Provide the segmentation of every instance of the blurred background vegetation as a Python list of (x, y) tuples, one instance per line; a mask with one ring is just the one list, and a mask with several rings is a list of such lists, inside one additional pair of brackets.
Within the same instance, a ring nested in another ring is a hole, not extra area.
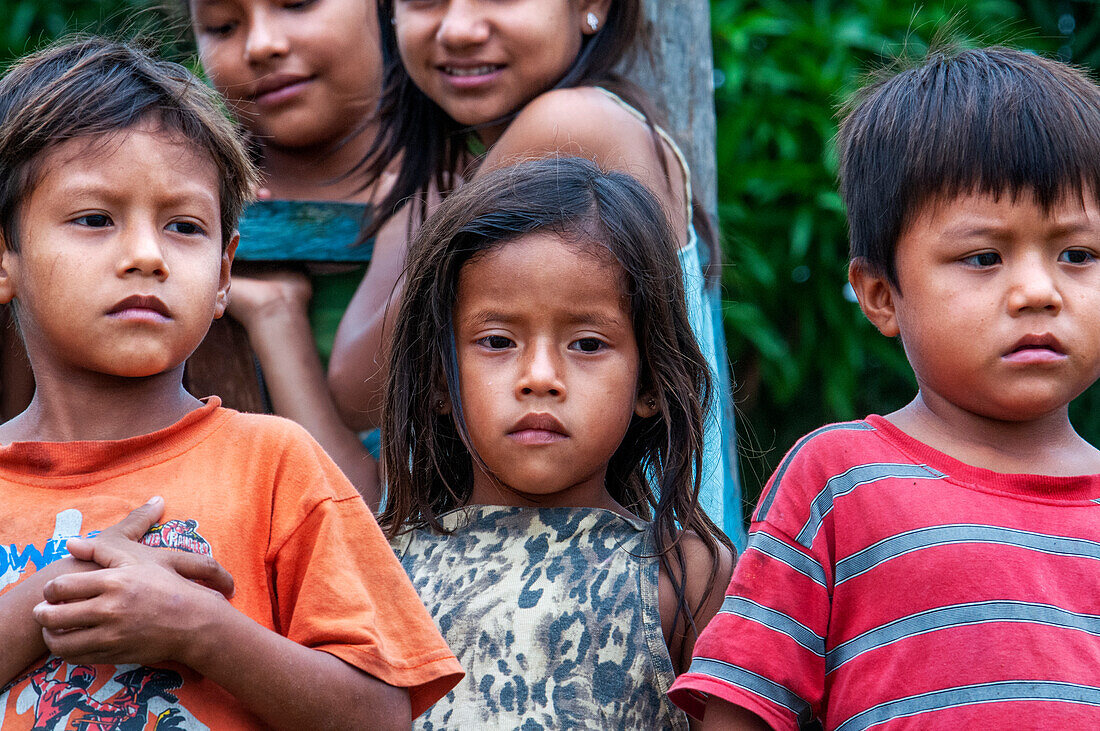
[[(846, 292), (847, 236), (842, 204), (836, 192), (836, 110), (866, 71), (905, 53), (920, 54), (936, 38), (965, 44), (1010, 43), (1100, 71), (1100, 0), (962, 0), (903, 3), (896, 0), (711, 0), (717, 106), (720, 216), (725, 239), (726, 324), (730, 353), (736, 371), (746, 502), (752, 503), (775, 463), (800, 435), (823, 423), (890, 411), (909, 401), (916, 390), (899, 345), (876, 334)], [(147, 29), (157, 20), (143, 0), (5, 0), (0, 5), (0, 61), (4, 62), (69, 29)], [(1100, 389), (1096, 387), (1074, 404), (1074, 422), (1088, 440), (1100, 445)]]

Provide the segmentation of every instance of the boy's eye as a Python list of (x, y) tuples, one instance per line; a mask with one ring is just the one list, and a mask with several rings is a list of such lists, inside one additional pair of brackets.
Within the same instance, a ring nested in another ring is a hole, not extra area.
[(314, 4), (317, 0), (295, 0), (290, 2), (284, 3), (283, 8), (291, 10), (297, 10), (306, 8)]
[(981, 252), (962, 258), (962, 262), (971, 266), (979, 268), (991, 267), (1001, 263), (1001, 258), (999, 254), (995, 252)]
[(74, 223), (84, 226), (95, 228), (105, 227), (111, 225), (111, 220), (106, 214), (88, 214), (74, 219)]
[(510, 338), (500, 335), (490, 335), (477, 340), (478, 343), (492, 350), (501, 350), (509, 348), (513, 344)]
[(176, 221), (168, 224), (168, 230), (181, 234), (191, 236), (205, 234), (205, 231), (198, 225), (192, 222), (186, 221)]
[(1066, 263), (1079, 265), (1089, 263), (1096, 260), (1096, 256), (1093, 252), (1083, 249), (1069, 249), (1060, 253), (1059, 260)]
[(572, 345), (573, 349), (588, 353), (595, 353), (607, 346), (601, 339), (592, 337), (578, 339)]

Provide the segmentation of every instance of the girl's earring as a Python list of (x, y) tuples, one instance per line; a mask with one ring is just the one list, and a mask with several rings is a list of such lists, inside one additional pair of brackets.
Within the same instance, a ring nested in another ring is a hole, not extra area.
[(599, 25), (599, 20), (596, 15), (592, 12), (588, 12), (586, 17), (586, 21), (588, 26), (592, 32), (597, 32)]

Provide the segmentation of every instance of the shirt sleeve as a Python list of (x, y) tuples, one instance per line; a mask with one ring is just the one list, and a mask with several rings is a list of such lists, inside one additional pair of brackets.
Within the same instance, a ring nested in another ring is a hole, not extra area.
[(325, 651), (389, 684), (409, 689), (413, 716), (417, 717), (458, 683), (464, 673), (433, 622), (366, 505), (320, 447), (311, 441), (302, 449), (293, 450), (283, 465), (281, 482), (274, 499), (269, 569), (276, 592), (276, 619), (280, 633), (306, 647)]
[(825, 677), (825, 644), (831, 609), (831, 523), (815, 512), (814, 499), (823, 484), (821, 467), (814, 462), (812, 449), (789, 455), (765, 489), (752, 523), (748, 546), (738, 561), (721, 609), (699, 636), (689, 671), (678, 678), (670, 690), (670, 698), (692, 716), (702, 718), (708, 696), (713, 696), (751, 711), (775, 729), (798, 729), (821, 717)]

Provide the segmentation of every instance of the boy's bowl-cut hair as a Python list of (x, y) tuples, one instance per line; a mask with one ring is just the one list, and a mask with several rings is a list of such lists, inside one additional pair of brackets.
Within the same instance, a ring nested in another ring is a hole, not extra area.
[(53, 147), (69, 139), (116, 134), (152, 118), (166, 131), (178, 133), (212, 157), (220, 180), (221, 233), (224, 247), (233, 236), (241, 210), (251, 199), (259, 178), (234, 126), (223, 111), (216, 93), (182, 65), (157, 59), (129, 44), (98, 37), (77, 37), (63, 41), (17, 61), (0, 81), (0, 232), (7, 248), (18, 252), (20, 207), (35, 186), (42, 156)]
[(898, 286), (895, 253), (899, 237), (927, 203), (972, 193), (1017, 196), (1032, 192), (1040, 206), (1047, 211), (1065, 195), (1100, 196), (1100, 90), (1084, 73), (1070, 66), (1027, 52), (1001, 47), (983, 49), (933, 52), (919, 65), (875, 80), (856, 93), (840, 126), (838, 141), (841, 191), (848, 213), (851, 258), (864, 260), (872, 270)]

